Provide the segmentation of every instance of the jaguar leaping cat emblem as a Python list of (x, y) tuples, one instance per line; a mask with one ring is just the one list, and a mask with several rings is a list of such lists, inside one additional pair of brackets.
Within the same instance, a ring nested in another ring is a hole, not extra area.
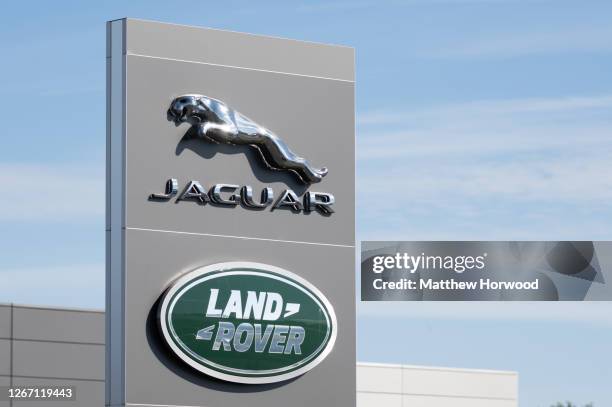
[(217, 143), (235, 145), (249, 145), (258, 149), (267, 165), (272, 169), (293, 171), (305, 184), (320, 182), (328, 173), (327, 168), (315, 168), (305, 159), (292, 152), (282, 139), (269, 130), (259, 125), (247, 117), (229, 107), (222, 101), (198, 94), (186, 94), (178, 97), (173, 100), (167, 113), (168, 120), (172, 121), (178, 126), (185, 121), (196, 128), (198, 137), (204, 138)]

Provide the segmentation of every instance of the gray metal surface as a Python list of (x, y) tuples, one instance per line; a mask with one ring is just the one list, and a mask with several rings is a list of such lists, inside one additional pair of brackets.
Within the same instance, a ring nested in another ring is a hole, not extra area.
[(0, 339), (0, 375), (11, 375), (11, 341), (8, 339)]
[(132, 19), (128, 19), (127, 34), (128, 38), (128, 53), (153, 56), (157, 58), (166, 58), (229, 66), (237, 66), (246, 69), (257, 69), (352, 81), (354, 77), (354, 49), (349, 47), (328, 45), (220, 30), (161, 23)]
[[(137, 405), (181, 405), (215, 407), (288, 405), (297, 406), (330, 405), (342, 407), (355, 406), (354, 189), (354, 118), (353, 49), (347, 48), (133, 20), (119, 20), (109, 25), (109, 157), (107, 277), (107, 404), (112, 406)], [(157, 302), (174, 277), (200, 266), (227, 261), (254, 261), (282, 267), (308, 280), (326, 295), (338, 315), (338, 337), (333, 351), (318, 367), (298, 378), (271, 385), (240, 385), (221, 382), (198, 373), (173, 356), (159, 340), (156, 325)], [(250, 147), (209, 143), (189, 136), (189, 125), (176, 126), (168, 121), (167, 110), (174, 97), (197, 92), (221, 100), (265, 127), (274, 130), (293, 151), (330, 170), (322, 181), (310, 187), (286, 171), (274, 171), (262, 164), (257, 152)], [(297, 213), (284, 209), (259, 211), (238, 206), (199, 204), (193, 201), (159, 201), (148, 199), (152, 193), (164, 192), (169, 178), (175, 178), (181, 188), (193, 179), (208, 188), (219, 183), (253, 187), (255, 197), (268, 186), (278, 193), (289, 188), (302, 198), (307, 191), (333, 194), (335, 198), (332, 215), (312, 211)]]
[(61, 343), (42, 341), (33, 341), (13, 340), (13, 376), (37, 377), (78, 378), (92, 380), (104, 380), (103, 372), (98, 368), (104, 362), (104, 346), (98, 345), (87, 345), (71, 343)]
[(14, 339), (31, 339), (38, 340), (42, 338), (51, 341), (79, 342), (84, 343), (104, 345), (105, 340), (104, 335), (104, 313), (98, 313), (35, 308), (15, 307), (14, 312), (13, 335)]
[[(0, 376), (0, 386), (9, 386), (10, 384), (10, 377), (6, 377)], [(10, 402), (5, 400), (0, 400), (0, 407), (12, 407), (10, 404)], [(1, 319), (3, 317), (0, 317), (0, 321)]]
[[(354, 112), (352, 83), (306, 77), (146, 58), (128, 55), (127, 63), (126, 220), (126, 226), (131, 227), (347, 245), (354, 245), (354, 141), (353, 134)], [(163, 191), (168, 178), (178, 178), (181, 191), (189, 180), (198, 180), (207, 189), (217, 182), (252, 186), (257, 194), (265, 186), (272, 186), (277, 194), (287, 187), (301, 195), (308, 188), (291, 173), (272, 171), (260, 162), (259, 153), (248, 146), (229, 146), (205, 142), (199, 139), (184, 137), (190, 125), (175, 126), (167, 120), (166, 110), (175, 95), (196, 91), (205, 92), (209, 96), (221, 99), (264, 126), (274, 129), (292, 149), (314, 162), (322, 163), (329, 168), (329, 173), (322, 182), (311, 186), (309, 190), (327, 192), (335, 195), (334, 214), (328, 218), (317, 213), (297, 214), (287, 210), (252, 212), (240, 207), (217, 207), (189, 202), (151, 202), (147, 199), (151, 193)]]
[(11, 319), (10, 313), (11, 315), (11, 310), (9, 305), (4, 305), (0, 304), (0, 338), (9, 338), (11, 335)]
[[(51, 407), (89, 407), (102, 406), (104, 402), (104, 312), (95, 311), (24, 306), (0, 305), (0, 325), (9, 327), (7, 339), (0, 339), (0, 386), (73, 386), (76, 392), (76, 400), (48, 401), (15, 401), (11, 403), (0, 400), (0, 407), (27, 407), (43, 405)], [(14, 328), (11, 335), (10, 326)], [(79, 342), (84, 340), (88, 343)]]
[(107, 127), (107, 235), (106, 260), (106, 401), (119, 406), (124, 400), (125, 379), (124, 374), (124, 270), (123, 265), (124, 259), (125, 191), (125, 167), (124, 163), (125, 137), (125, 33), (125, 20), (117, 20), (107, 24), (107, 35), (110, 53), (107, 62)]
[[(267, 406), (292, 398), (291, 406), (333, 405), (338, 406), (355, 406), (355, 333), (354, 292), (352, 284), (347, 287), (345, 279), (333, 278), (334, 273), (351, 268), (353, 264), (353, 250), (348, 248), (203, 236), (196, 236), (128, 230), (126, 238), (126, 268), (131, 271), (126, 275), (126, 286), (135, 288), (126, 299), (126, 397), (129, 402), (147, 404), (239, 407), (247, 403), (251, 406)], [(170, 283), (174, 276), (191, 270), (203, 264), (231, 261), (269, 262), (298, 274), (320, 289), (333, 304), (337, 317), (339, 330), (335, 348), (327, 358), (313, 370), (294, 380), (282, 384), (253, 386), (227, 383), (208, 378), (186, 366), (168, 352), (156, 331), (156, 306), (160, 294)], [(171, 251), (156, 250), (160, 247), (172, 247)]]

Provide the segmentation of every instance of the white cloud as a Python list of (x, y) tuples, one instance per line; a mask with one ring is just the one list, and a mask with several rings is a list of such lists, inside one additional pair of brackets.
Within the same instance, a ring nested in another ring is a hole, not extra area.
[(52, 221), (56, 222), (99, 218), (104, 216), (105, 206), (104, 170), (92, 167), (86, 163), (66, 165), (0, 163), (0, 184), (2, 188), (4, 197), (0, 202), (0, 221)]
[(358, 182), (359, 224), (366, 238), (410, 235), (412, 239), (437, 238), (522, 238), (570, 238), (579, 236), (588, 239), (610, 236), (601, 221), (601, 214), (612, 209), (612, 142), (612, 95), (589, 97), (533, 98), (518, 100), (482, 101), (434, 108), (384, 112), (380, 110), (360, 116), (358, 139)]
[(414, 109), (409, 111), (383, 110), (368, 112), (359, 115), (356, 122), (360, 125), (370, 125), (407, 124), (413, 121), (434, 120), (440, 117), (451, 118), (456, 122), (464, 118), (468, 124), (473, 123), (475, 117), (486, 120), (489, 115), (504, 116), (523, 113), (558, 113), (571, 112), (575, 114), (587, 109), (612, 109), (612, 95), (596, 95), (594, 96), (573, 96), (550, 98), (536, 98), (489, 100), (467, 102), (463, 103), (438, 106), (424, 109)]
[(608, 26), (599, 27), (587, 26), (566, 26), (553, 30), (544, 31), (522, 30), (510, 33), (500, 34), (479, 35), (472, 39), (464, 39), (459, 43), (431, 47), (431, 50), (424, 51), (422, 56), (440, 58), (475, 58), (488, 57), (501, 58), (534, 55), (545, 55), (570, 52), (577, 53), (607, 53), (612, 52), (612, 28)]

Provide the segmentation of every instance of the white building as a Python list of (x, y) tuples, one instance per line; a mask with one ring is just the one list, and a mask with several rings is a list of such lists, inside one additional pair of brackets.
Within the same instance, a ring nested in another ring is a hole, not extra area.
[(364, 363), (357, 363), (357, 406), (362, 407), (500, 407), (516, 407), (518, 403), (518, 376), (517, 372), (450, 368)]
[[(105, 351), (104, 338), (105, 320), (103, 311), (49, 308), (6, 304), (0, 304), (0, 386), (74, 386), (76, 393), (76, 401), (44, 402), (45, 407), (104, 407), (104, 357)], [(410, 366), (364, 363), (357, 363), (357, 407), (517, 407), (518, 377), (516, 372)], [(35, 402), (13, 402), (13, 407), (28, 406)], [(0, 400), (0, 407), (10, 407), (9, 402)], [(43, 405), (37, 401), (34, 405)]]

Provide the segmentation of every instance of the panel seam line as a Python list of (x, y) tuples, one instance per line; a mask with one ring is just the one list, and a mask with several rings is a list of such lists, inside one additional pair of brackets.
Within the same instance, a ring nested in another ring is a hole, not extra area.
[(168, 233), (189, 235), (214, 237), (229, 238), (241, 239), (248, 240), (254, 240), (275, 242), (290, 243), (313, 245), (326, 246), (337, 247), (352, 248), (356, 247), (353, 245), (347, 245), (327, 243), (323, 243), (277, 239), (251, 237), (230, 235), (212, 234), (196, 232), (189, 232), (169, 230), (132, 227), (125, 227), (126, 230), (145, 231), (151, 232)]
[(170, 61), (199, 64), (213, 66), (246, 70), (252, 71), (263, 72), (295, 76), (337, 81), (351, 83), (355, 83), (355, 81), (346, 79), (337, 78), (321, 76), (304, 74), (286, 72), (282, 71), (269, 70), (258, 68), (253, 68), (207, 62), (190, 60), (167, 57), (156, 56), (134, 53), (127, 51), (126, 56), (133, 56), (145, 58), (149, 58)]
[(53, 339), (43, 339), (21, 338), (13, 338), (13, 341), (18, 342), (30, 342), (60, 344), (78, 345), (97, 346), (105, 346), (105, 343), (95, 342), (73, 341)]

